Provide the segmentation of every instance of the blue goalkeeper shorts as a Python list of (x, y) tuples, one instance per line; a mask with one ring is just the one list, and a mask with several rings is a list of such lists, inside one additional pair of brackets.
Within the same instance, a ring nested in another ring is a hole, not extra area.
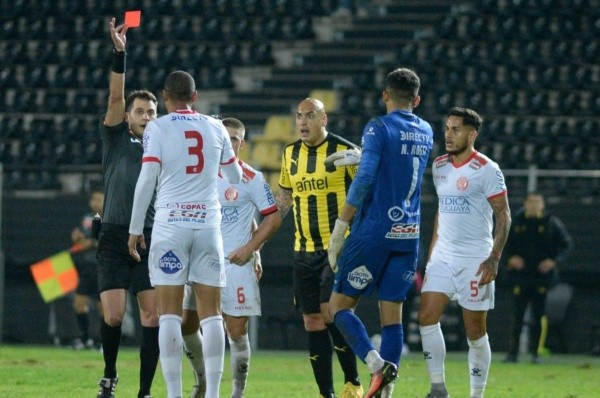
[(378, 300), (395, 302), (404, 301), (414, 281), (418, 255), (417, 251), (405, 252), (393, 251), (374, 246), (351, 233), (346, 240), (338, 261), (339, 270), (336, 275), (333, 290), (351, 297), (370, 296), (376, 287)]

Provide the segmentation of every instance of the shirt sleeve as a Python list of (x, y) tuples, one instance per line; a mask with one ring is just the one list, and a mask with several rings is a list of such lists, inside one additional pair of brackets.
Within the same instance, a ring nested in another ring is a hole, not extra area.
[(349, 204), (355, 207), (360, 207), (367, 196), (375, 179), (383, 150), (384, 140), (385, 135), (379, 130), (379, 125), (375, 119), (367, 124), (363, 132), (362, 143), (363, 150), (361, 160), (354, 179), (350, 187), (346, 200)]
[(498, 196), (503, 195), (507, 192), (504, 175), (497, 164), (493, 162), (489, 162), (484, 169), (484, 173), (483, 186), (485, 196), (489, 199), (493, 199), (493, 198)]
[(220, 126), (221, 142), (223, 150), (222, 150), (220, 162), (221, 165), (227, 165), (236, 162), (236, 156), (231, 144), (230, 138), (228, 133), (225, 127), (221, 124)]
[(265, 216), (272, 213), (277, 210), (275, 199), (269, 186), (261, 172), (257, 172), (254, 178), (249, 182), (251, 199), (261, 215)]
[(140, 235), (143, 233), (144, 223), (146, 213), (152, 199), (160, 170), (160, 163), (156, 162), (146, 162), (142, 164), (141, 171), (137, 181), (135, 190), (132, 213), (129, 230), (129, 234)]
[(288, 189), (292, 189), (291, 183), (289, 177), (286, 165), (287, 162), (286, 157), (286, 153), (285, 148), (281, 159), (281, 168), (279, 181), (279, 185), (284, 188)]
[(146, 162), (151, 161), (160, 163), (161, 159), (161, 149), (160, 145), (158, 132), (157, 130), (158, 126), (155, 121), (151, 121), (147, 126), (144, 132), (142, 140), (143, 148), (144, 152), (143, 155), (142, 162)]

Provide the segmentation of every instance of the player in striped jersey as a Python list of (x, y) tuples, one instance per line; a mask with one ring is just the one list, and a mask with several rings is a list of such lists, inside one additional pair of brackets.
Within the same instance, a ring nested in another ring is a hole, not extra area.
[(327, 255), (330, 234), (346, 198), (346, 192), (356, 172), (356, 166), (338, 167), (324, 164), (325, 158), (337, 152), (358, 147), (348, 141), (327, 131), (327, 117), (322, 101), (308, 97), (299, 103), (296, 110), (296, 130), (301, 138), (284, 148), (279, 184), (281, 188), (276, 198), (283, 218), (292, 207), (295, 226), (295, 234), (293, 278), (295, 303), (302, 312), (309, 343), (309, 356), (320, 395), (327, 398), (334, 397), (332, 358), (334, 347), (345, 376), (345, 386), (340, 397), (362, 397), (362, 387), (359, 381), (355, 356), (333, 323), (328, 307), (334, 276), (329, 266)]

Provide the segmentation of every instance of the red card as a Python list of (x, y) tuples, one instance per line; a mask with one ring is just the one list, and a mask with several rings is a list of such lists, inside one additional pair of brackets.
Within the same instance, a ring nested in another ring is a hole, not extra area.
[(126, 11), (125, 14), (125, 18), (124, 23), (129, 27), (127, 28), (132, 28), (139, 27), (141, 22), (141, 10), (136, 10), (134, 11)]

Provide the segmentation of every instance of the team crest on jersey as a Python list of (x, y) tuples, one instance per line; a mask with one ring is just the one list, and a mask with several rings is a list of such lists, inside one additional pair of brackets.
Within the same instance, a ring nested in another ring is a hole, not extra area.
[(363, 289), (374, 281), (372, 275), (367, 268), (363, 265), (351, 271), (347, 276), (347, 280), (353, 288), (360, 290)]
[(183, 269), (183, 265), (176, 255), (170, 250), (164, 254), (160, 259), (159, 263), (159, 267), (164, 273), (169, 274), (174, 274)]
[(238, 190), (233, 187), (229, 187), (225, 192), (224, 195), (226, 200), (229, 201), (234, 201), (238, 199), (239, 194)]
[(397, 206), (392, 206), (388, 211), (388, 216), (392, 221), (397, 222), (401, 220), (404, 216), (404, 212), (403, 209)]
[(463, 191), (466, 190), (469, 184), (468, 180), (466, 177), (462, 176), (456, 180), (456, 186), (459, 191)]

